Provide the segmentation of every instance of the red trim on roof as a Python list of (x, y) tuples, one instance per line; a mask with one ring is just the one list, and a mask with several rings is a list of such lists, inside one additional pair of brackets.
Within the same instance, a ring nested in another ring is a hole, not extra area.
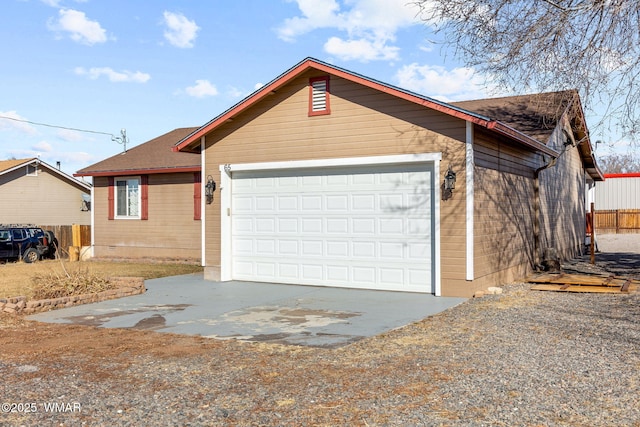
[(201, 170), (201, 166), (190, 166), (188, 167), (173, 168), (151, 169), (121, 170), (111, 171), (97, 171), (93, 172), (89, 171), (84, 173), (77, 173), (73, 176), (97, 176), (101, 177), (108, 176), (123, 176), (132, 175), (155, 174), (171, 173), (192, 172), (197, 172)]
[(604, 174), (605, 179), (612, 178), (640, 178), (640, 172), (634, 172), (632, 173), (616, 173)]
[(175, 151), (181, 151), (192, 145), (214, 129), (239, 113), (260, 101), (270, 93), (279, 89), (300, 74), (310, 69), (315, 69), (392, 95), (397, 97), (432, 109), (460, 119), (472, 122), (483, 127), (487, 127), (490, 121), (448, 105), (400, 90), (340, 69), (329, 66), (311, 59), (307, 59), (267, 85), (188, 136), (171, 149)]

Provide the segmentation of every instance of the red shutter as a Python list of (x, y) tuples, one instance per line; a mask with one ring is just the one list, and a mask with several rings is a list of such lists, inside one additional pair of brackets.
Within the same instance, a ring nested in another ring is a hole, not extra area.
[(115, 206), (114, 199), (114, 177), (108, 177), (108, 220), (113, 220), (114, 218), (114, 204)]
[(194, 172), (194, 192), (193, 196), (194, 200), (194, 220), (201, 220), (201, 172)]
[(141, 212), (141, 220), (148, 220), (148, 182), (149, 178), (148, 175), (141, 175), (141, 205), (142, 203)]

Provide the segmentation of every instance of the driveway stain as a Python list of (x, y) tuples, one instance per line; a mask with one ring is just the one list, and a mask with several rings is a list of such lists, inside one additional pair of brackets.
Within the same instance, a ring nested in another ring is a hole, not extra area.
[(253, 327), (274, 328), (280, 329), (292, 333), (299, 333), (314, 328), (318, 328), (340, 323), (349, 324), (348, 319), (362, 315), (361, 313), (314, 309), (290, 308), (274, 306), (258, 306), (247, 309), (238, 310), (227, 313), (220, 317), (219, 322), (229, 321), (239, 324), (252, 325)]
[(150, 317), (147, 317), (137, 322), (131, 329), (138, 329), (151, 330), (158, 329), (162, 328), (166, 326), (166, 320), (164, 316), (159, 314), (155, 314)]
[[(137, 314), (143, 312), (154, 312), (161, 311), (167, 313), (184, 310), (192, 304), (177, 304), (175, 305), (166, 305), (144, 306), (127, 310), (119, 310), (101, 314), (73, 316), (64, 317), (65, 320), (72, 324), (99, 327), (104, 325), (113, 319), (119, 317)], [(157, 329), (162, 327), (167, 323), (163, 315), (155, 314), (150, 317), (140, 320), (131, 329)], [(163, 320), (158, 320), (155, 316), (160, 316)]]

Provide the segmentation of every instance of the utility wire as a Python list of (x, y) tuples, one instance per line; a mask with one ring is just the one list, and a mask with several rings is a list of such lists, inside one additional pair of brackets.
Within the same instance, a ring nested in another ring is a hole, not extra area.
[(5, 116), (0, 115), (0, 119), (6, 119), (15, 121), (20, 122), (28, 123), (34, 125), (42, 126), (61, 129), (69, 130), (88, 133), (98, 134), (111, 136), (112, 138), (116, 138), (114, 134), (110, 133), (82, 129), (67, 127), (48, 124), (44, 123), (34, 122), (32, 121)]

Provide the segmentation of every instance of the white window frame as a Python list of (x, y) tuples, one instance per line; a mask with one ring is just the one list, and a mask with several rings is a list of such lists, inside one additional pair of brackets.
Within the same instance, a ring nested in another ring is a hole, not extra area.
[[(141, 219), (142, 207), (141, 189), (142, 185), (141, 176), (131, 176), (127, 177), (118, 177), (114, 179), (114, 219)], [(134, 180), (137, 180), (137, 214), (132, 216), (129, 212), (130, 204), (128, 203), (129, 197), (129, 182)], [(126, 201), (125, 199), (127, 215), (120, 215), (119, 213), (120, 199), (118, 189), (118, 182), (125, 182), (125, 193)]]

